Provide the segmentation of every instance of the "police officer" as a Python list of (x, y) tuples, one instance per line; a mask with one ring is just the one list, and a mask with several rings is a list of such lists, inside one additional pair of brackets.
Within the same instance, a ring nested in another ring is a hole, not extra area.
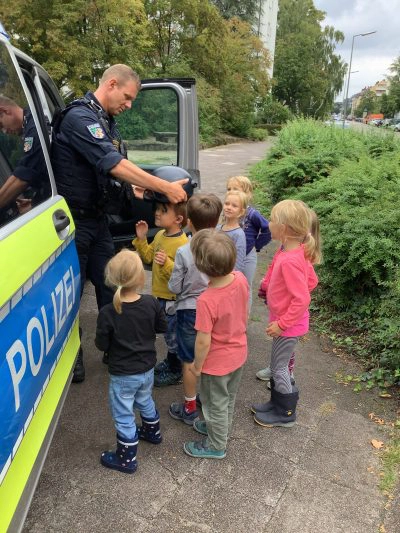
[[(118, 64), (110, 67), (105, 71), (95, 92), (88, 92), (83, 99), (77, 100), (70, 104), (54, 124), (52, 150), (52, 161), (58, 192), (65, 197), (75, 221), (76, 229), (75, 240), (79, 258), (81, 274), (81, 292), (87, 277), (95, 285), (97, 304), (99, 309), (112, 300), (113, 293), (104, 283), (104, 269), (107, 262), (114, 254), (114, 246), (104, 215), (115, 192), (121, 189), (119, 180), (141, 188), (165, 194), (174, 203), (186, 200), (186, 194), (182, 187), (187, 181), (186, 179), (170, 183), (149, 174), (128, 160), (113, 117), (130, 108), (140, 89), (140, 78), (129, 66)], [(85, 376), (82, 353), (80, 349), (75, 367), (73, 381), (78, 382), (83, 381)]]
[[(9, 135), (20, 135), (23, 143), (23, 154), (14, 169), (13, 174), (9, 176), (3, 185), (0, 190), (0, 209), (4, 209), (12, 203), (16, 201), (18, 196), (30, 187), (30, 196), (36, 196), (36, 202), (50, 195), (50, 188), (47, 170), (42, 149), (35, 124), (29, 108), (23, 109), (14, 101), (4, 95), (0, 95), (0, 130)], [(39, 198), (39, 193), (43, 197)], [(43, 190), (46, 186), (46, 192)]]

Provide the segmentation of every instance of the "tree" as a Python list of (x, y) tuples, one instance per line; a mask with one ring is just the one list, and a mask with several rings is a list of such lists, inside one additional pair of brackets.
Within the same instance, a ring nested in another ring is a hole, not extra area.
[(335, 96), (342, 88), (346, 67), (340, 56), (334, 54), (336, 45), (344, 40), (344, 34), (330, 26), (321, 29), (321, 23), (324, 19), (325, 13), (315, 8), (312, 0), (281, 0), (278, 16), (278, 22), (274, 69), (274, 78), (275, 84), (273, 90), (274, 96), (289, 107), (293, 112), (316, 117), (322, 117), (331, 110)]
[(393, 115), (400, 111), (400, 56), (395, 59), (390, 68), (392, 75), (388, 77), (390, 84), (388, 98), (388, 114)]
[(147, 36), (145, 12), (141, 0), (126, 0), (123, 10), (117, 0), (13, 0), (13, 2), (2, 2), (0, 9), (0, 17), (12, 37), (13, 42), (21, 49), (33, 57), (46, 68), (59, 87), (66, 85), (78, 94), (96, 86), (100, 76), (106, 67), (114, 63), (126, 63), (141, 72), (142, 68), (141, 60), (149, 44)]
[(210, 0), (218, 9), (223, 17), (226, 19), (237, 17), (251, 24), (255, 24), (261, 13), (261, 4), (260, 0)]
[(362, 93), (361, 99), (355, 111), (356, 117), (361, 117), (364, 113), (369, 114), (374, 113), (378, 111), (378, 99), (374, 92), (370, 89), (365, 89)]

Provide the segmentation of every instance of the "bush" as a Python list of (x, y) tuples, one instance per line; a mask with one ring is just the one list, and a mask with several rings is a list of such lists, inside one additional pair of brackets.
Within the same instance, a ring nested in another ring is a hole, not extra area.
[(286, 197), (295, 197), (303, 200), (315, 210), (320, 218), (323, 241), (324, 263), (319, 268), (320, 288), (316, 296), (316, 304), (329, 327), (346, 331), (346, 337), (354, 336), (353, 348), (370, 360), (373, 365), (381, 366), (392, 371), (400, 368), (400, 246), (400, 211), (397, 207), (400, 194), (400, 143), (394, 136), (377, 133), (366, 135), (356, 131), (331, 128), (310, 120), (298, 120), (288, 124), (280, 133), (276, 144), (266, 159), (251, 168), (251, 176), (258, 184), (256, 199), (267, 214), (274, 203)]
[(289, 108), (269, 95), (264, 101), (261, 106), (257, 114), (257, 121), (267, 124), (283, 124), (295, 117)]

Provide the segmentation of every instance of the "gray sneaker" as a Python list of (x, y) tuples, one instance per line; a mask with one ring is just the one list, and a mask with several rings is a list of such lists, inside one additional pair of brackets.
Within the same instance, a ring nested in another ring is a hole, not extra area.
[(257, 378), (263, 381), (268, 381), (271, 379), (272, 375), (272, 373), (270, 367), (267, 367), (257, 372), (256, 375)]

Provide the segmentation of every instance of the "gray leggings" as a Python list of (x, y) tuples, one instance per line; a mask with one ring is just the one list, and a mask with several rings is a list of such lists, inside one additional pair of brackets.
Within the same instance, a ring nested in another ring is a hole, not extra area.
[(288, 368), (288, 364), (299, 338), (300, 337), (285, 337), (281, 336), (279, 337), (274, 337), (273, 339), (271, 357), (271, 366), (270, 366), (275, 385), (275, 389), (282, 394), (290, 394), (292, 391), (292, 387), (290, 379), (290, 374)]

